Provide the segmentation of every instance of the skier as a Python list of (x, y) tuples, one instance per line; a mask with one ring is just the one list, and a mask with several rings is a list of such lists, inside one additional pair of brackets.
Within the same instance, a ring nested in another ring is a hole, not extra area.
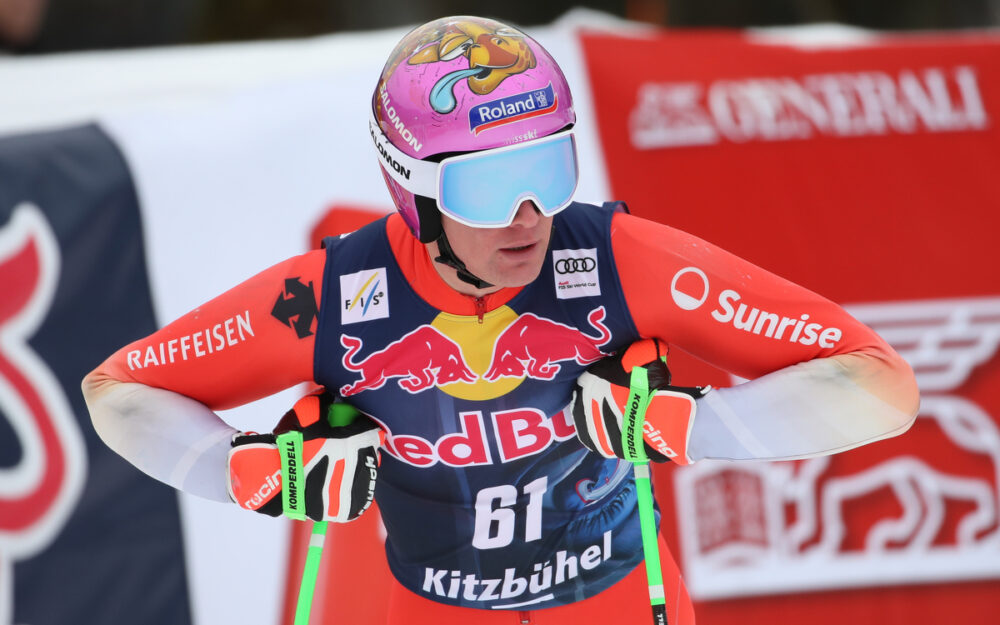
[[(750, 381), (728, 389), (679, 389), (663, 383), (650, 406), (645, 441), (651, 457), (686, 464), (705, 458), (785, 459), (837, 452), (904, 432), (917, 414), (918, 393), (911, 369), (883, 340), (832, 302), (687, 233), (629, 215), (621, 202), (594, 206), (572, 202), (578, 176), (572, 95), (558, 64), (535, 40), (511, 26), (478, 17), (449, 17), (417, 27), (396, 45), (375, 87), (369, 122), (372, 143), (397, 212), (315, 250), (281, 262), (116, 353), (84, 379), (83, 388), (95, 427), (109, 446), (149, 475), (186, 492), (268, 514), (341, 521), (357, 518), (375, 497), (383, 517), (393, 586), (386, 590), (390, 623), (646, 623), (650, 618), (634, 483), (620, 443), (621, 384), (614, 374), (678, 348)], [(287, 413), (273, 433), (245, 434), (224, 421), (213, 411), (244, 404), (302, 382), (317, 383), (330, 392), (308, 395)], [(674, 561), (662, 558), (669, 623), (692, 623), (693, 611)], [(333, 396), (366, 414), (348, 427), (333, 427), (325, 421)], [(301, 449), (285, 449), (288, 432), (301, 434)]]

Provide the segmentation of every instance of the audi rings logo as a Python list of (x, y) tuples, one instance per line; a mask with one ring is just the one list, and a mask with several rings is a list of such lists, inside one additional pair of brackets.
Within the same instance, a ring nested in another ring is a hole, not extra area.
[(569, 249), (553, 250), (552, 256), (554, 277), (557, 297), (561, 299), (595, 296), (601, 295), (597, 260), (599, 251), (595, 248), (585, 248), (583, 249)]
[(555, 263), (555, 271), (560, 274), (567, 274), (593, 271), (596, 267), (596, 260), (591, 257), (575, 258), (571, 257), (557, 260)]

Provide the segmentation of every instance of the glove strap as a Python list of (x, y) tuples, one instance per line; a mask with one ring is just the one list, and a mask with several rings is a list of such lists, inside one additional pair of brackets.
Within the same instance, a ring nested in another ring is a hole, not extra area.
[(643, 445), (643, 429), (646, 411), (654, 395), (649, 391), (647, 370), (640, 366), (634, 366), (631, 372), (629, 397), (622, 423), (622, 447), (625, 459), (633, 463), (649, 461)]
[(295, 520), (305, 520), (305, 495), (304, 491), (305, 477), (305, 470), (302, 453), (303, 443), (303, 436), (301, 432), (295, 430), (278, 435), (276, 441), (281, 462), (282, 482), (282, 502), (284, 515)]

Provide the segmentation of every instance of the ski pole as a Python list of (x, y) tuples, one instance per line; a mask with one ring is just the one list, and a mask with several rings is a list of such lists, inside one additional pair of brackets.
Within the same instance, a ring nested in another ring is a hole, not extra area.
[[(313, 525), (308, 546), (307, 554), (299, 590), (294, 620), (294, 625), (308, 625), (310, 618), (313, 598), (324, 546), (328, 521), (316, 521)], [(335, 402), (330, 405), (327, 416), (329, 423), (335, 427), (348, 425), (361, 413), (348, 404)]]
[(309, 542), (306, 559), (298, 596), (294, 620), (294, 625), (308, 625), (310, 618), (312, 604), (318, 572), (321, 561), (326, 532), (328, 523), (324, 521), (314, 522)]
[(648, 374), (644, 367), (636, 366), (632, 369), (630, 381), (630, 393), (622, 430), (622, 446), (626, 460), (632, 463), (635, 483), (648, 588), (654, 625), (667, 625), (664, 589), (660, 561), (649, 462), (643, 446), (643, 428), (646, 410), (654, 395), (649, 391)]

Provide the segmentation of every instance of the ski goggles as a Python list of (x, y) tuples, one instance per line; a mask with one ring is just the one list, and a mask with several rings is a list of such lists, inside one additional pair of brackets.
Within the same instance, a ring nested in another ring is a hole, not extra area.
[(572, 130), (564, 131), (533, 141), (445, 158), (439, 163), (415, 159), (394, 147), (371, 116), (370, 132), (385, 171), (396, 182), (411, 193), (435, 199), (440, 211), (462, 224), (480, 228), (499, 228), (511, 225), (521, 203), (531, 199), (543, 216), (551, 216), (567, 207), (571, 202), (578, 183), (578, 170), (575, 140)]

